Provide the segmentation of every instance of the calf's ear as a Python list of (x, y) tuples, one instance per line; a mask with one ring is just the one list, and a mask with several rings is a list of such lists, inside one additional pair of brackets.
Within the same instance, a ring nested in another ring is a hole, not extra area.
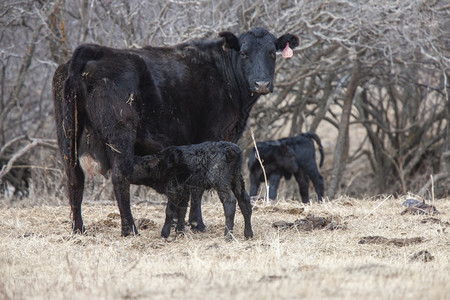
[(152, 155), (149, 155), (145, 156), (145, 158), (147, 166), (151, 168), (155, 168), (158, 164), (159, 162), (159, 158), (156, 157), (158, 156)]
[(300, 41), (299, 37), (297, 35), (289, 34), (285, 34), (276, 40), (275, 45), (277, 50), (280, 51), (285, 49), (287, 45), (288, 42), (289, 44), (288, 46), (293, 49), (294, 48), (298, 46)]
[(218, 35), (218, 36), (223, 38), (224, 40), (223, 48), (226, 49), (232, 49), (238, 51), (240, 51), (239, 41), (238, 39), (233, 33), (229, 32), (220, 32)]

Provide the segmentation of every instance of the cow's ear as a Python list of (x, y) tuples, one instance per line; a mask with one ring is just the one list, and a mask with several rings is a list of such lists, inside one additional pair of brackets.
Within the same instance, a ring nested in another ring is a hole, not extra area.
[(229, 32), (221, 32), (217, 35), (225, 40), (223, 45), (224, 49), (232, 49), (238, 51), (240, 51), (239, 41), (238, 39), (233, 33)]
[(294, 48), (298, 46), (300, 41), (299, 37), (297, 35), (289, 34), (285, 34), (276, 40), (275, 45), (277, 50), (280, 51), (284, 50), (286, 47), (286, 45), (289, 41), (289, 47), (293, 49)]

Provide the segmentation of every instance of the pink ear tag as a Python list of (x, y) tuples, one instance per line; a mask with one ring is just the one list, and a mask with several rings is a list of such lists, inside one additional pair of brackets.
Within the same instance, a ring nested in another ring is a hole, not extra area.
[(289, 46), (289, 41), (288, 43), (287, 41), (286, 46), (282, 52), (283, 59), (284, 58), (289, 58), (293, 56), (293, 51)]

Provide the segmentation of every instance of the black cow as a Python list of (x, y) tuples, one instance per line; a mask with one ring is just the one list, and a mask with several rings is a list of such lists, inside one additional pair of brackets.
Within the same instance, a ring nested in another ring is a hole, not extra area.
[[(321, 156), (319, 166), (322, 166), (324, 158), (322, 145), (319, 137), (313, 133), (303, 133), (297, 136), (285, 138), (279, 140), (258, 142), (257, 145), (259, 154), (264, 166), (269, 183), (269, 199), (275, 199), (277, 194), (277, 190), (280, 180), (284, 176), (286, 180), (289, 180), (293, 174), (298, 184), (303, 203), (309, 202), (309, 181), (312, 180), (319, 201), (322, 201), (324, 194), (324, 183), (323, 176), (319, 173), (316, 162), (315, 149), (313, 139), (317, 142)], [(255, 149), (253, 148), (249, 155), (248, 166), (250, 173), (250, 195), (255, 196), (259, 188), (260, 184), (264, 179), (260, 163), (256, 160)], [(285, 163), (291, 158), (289, 152), (281, 151), (285, 146), (295, 153), (295, 167)], [(296, 172), (292, 168), (297, 168)]]
[[(97, 155), (106, 157), (107, 163), (103, 165), (103, 169), (112, 171), (112, 181), (120, 212), (123, 237), (137, 231), (131, 212), (129, 190), (134, 170), (134, 156), (153, 154), (169, 146), (194, 144), (206, 141), (217, 141), (222, 140), (236, 142), (242, 135), (251, 109), (259, 97), (272, 91), (275, 66), (276, 51), (297, 47), (300, 41), (296, 35), (287, 34), (277, 38), (263, 28), (256, 28), (237, 36), (229, 32), (221, 32), (218, 39), (192, 41), (169, 47), (146, 47), (139, 49), (115, 49), (92, 44), (79, 46), (68, 63), (58, 67), (53, 78), (53, 90), (58, 143), (64, 160), (67, 179), (68, 195), (72, 211), (74, 232), (84, 232), (81, 210), (85, 175), (79, 163), (79, 159), (83, 153), (79, 146), (85, 133), (101, 147), (95, 147)], [(203, 191), (196, 189), (191, 191), (192, 203), (189, 220), (198, 230), (204, 230), (200, 201)]]
[(203, 142), (203, 143), (185, 146), (171, 146), (154, 155), (141, 156), (135, 156), (135, 168), (131, 181), (136, 184), (141, 184), (149, 186), (168, 197), (165, 223), (161, 234), (164, 238), (169, 236), (173, 218), (177, 220), (177, 231), (184, 231), (185, 217), (189, 200), (190, 191), (194, 189), (204, 190), (209, 189), (215, 189), (223, 205), (226, 221), (225, 236), (233, 230), (236, 207), (236, 200), (230, 196), (232, 192), (237, 200), (241, 211), (244, 217), (245, 226), (244, 233), (245, 237), (249, 238), (253, 236), (251, 225), (251, 206), (249, 197), (246, 192), (241, 170), (242, 158), (241, 151), (236, 144), (228, 142)]

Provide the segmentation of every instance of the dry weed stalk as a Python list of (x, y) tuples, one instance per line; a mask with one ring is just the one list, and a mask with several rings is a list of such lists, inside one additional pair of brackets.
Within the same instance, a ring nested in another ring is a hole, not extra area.
[(269, 198), (269, 186), (267, 180), (266, 172), (259, 154), (259, 152), (254, 136), (253, 130), (251, 128), (251, 134), (254, 146), (255, 147), (256, 157), (263, 171), (265, 187), (266, 191), (265, 195), (265, 199), (266, 203), (269, 203), (270, 199)]

